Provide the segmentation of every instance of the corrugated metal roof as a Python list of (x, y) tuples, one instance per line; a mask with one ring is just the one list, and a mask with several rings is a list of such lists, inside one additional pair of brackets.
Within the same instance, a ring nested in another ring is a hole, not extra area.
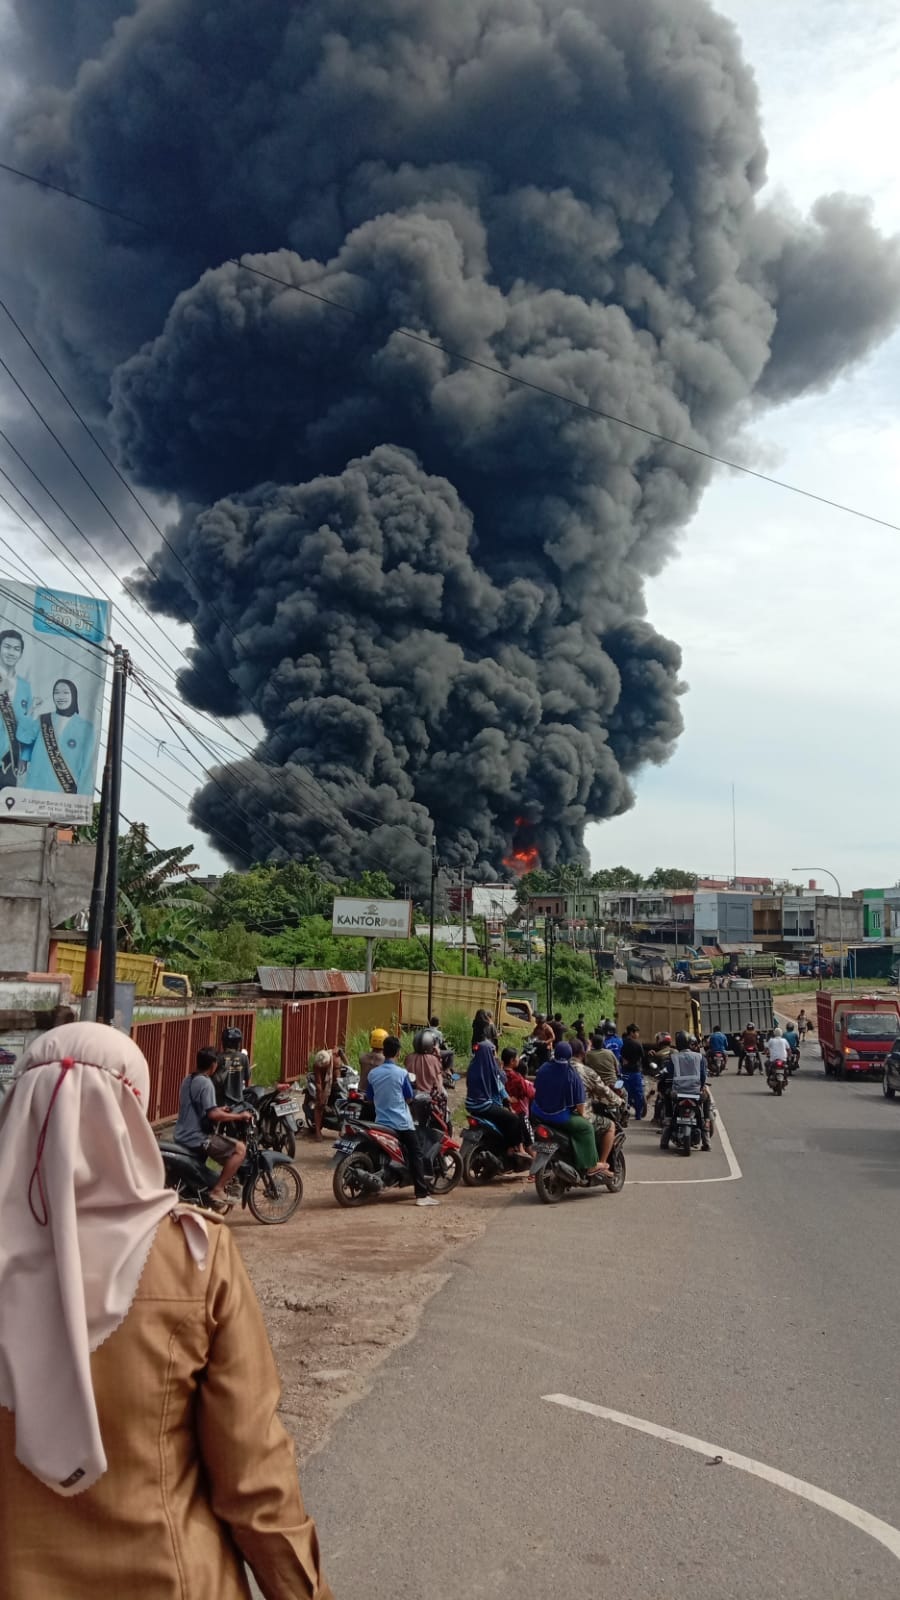
[(291, 994), (327, 994), (336, 995), (365, 993), (365, 972), (346, 972), (334, 969), (313, 969), (286, 967), (260, 966), (257, 970), (258, 981), (263, 991)]

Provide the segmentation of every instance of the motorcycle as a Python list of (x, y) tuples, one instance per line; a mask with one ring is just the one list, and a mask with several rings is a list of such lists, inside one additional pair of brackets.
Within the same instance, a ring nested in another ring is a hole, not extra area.
[(789, 1081), (789, 1076), (787, 1063), (783, 1061), (772, 1061), (768, 1064), (767, 1075), (767, 1083), (769, 1088), (778, 1096), (782, 1095)]
[[(391, 1129), (366, 1121), (346, 1122), (334, 1149), (333, 1194), (342, 1207), (356, 1206), (378, 1195), (386, 1188), (411, 1186), (413, 1179), (404, 1149)], [(448, 1126), (427, 1094), (416, 1094), (411, 1105), (421, 1145), (426, 1178), (430, 1192), (436, 1195), (446, 1195), (456, 1187), (463, 1172), (458, 1143), (452, 1137)]]
[(708, 1071), (711, 1076), (716, 1077), (722, 1074), (726, 1067), (727, 1058), (725, 1053), (716, 1051), (718, 1052), (711, 1052), (708, 1057)]
[[(660, 1139), (660, 1149), (668, 1149), (672, 1140), (682, 1154), (689, 1157), (695, 1144), (701, 1144), (701, 1095), (679, 1093), (673, 1096), (674, 1103), (671, 1115)], [(704, 1131), (708, 1138), (708, 1125), (704, 1117)]]
[(462, 1178), (467, 1187), (483, 1186), (504, 1173), (521, 1174), (530, 1168), (532, 1157), (512, 1154), (506, 1149), (506, 1140), (486, 1115), (482, 1117), (470, 1112), (468, 1116), (468, 1125), (463, 1131), (461, 1146)]
[(563, 1125), (551, 1126), (535, 1120), (534, 1127), (537, 1150), (530, 1168), (539, 1200), (545, 1204), (556, 1204), (571, 1189), (582, 1188), (586, 1189), (605, 1188), (611, 1193), (621, 1193), (626, 1177), (626, 1166), (623, 1148), (628, 1117), (628, 1109), (603, 1106), (602, 1112), (612, 1120), (616, 1130), (612, 1149), (608, 1158), (609, 1174), (584, 1175), (576, 1169), (572, 1145)]
[(289, 1085), (282, 1082), (275, 1087), (249, 1086), (243, 1092), (244, 1102), (254, 1109), (258, 1116), (259, 1141), (263, 1147), (282, 1152), (290, 1159), (294, 1158), (296, 1151), (296, 1136), (299, 1130), (298, 1104)]
[[(296, 1211), (302, 1201), (303, 1187), (301, 1176), (286, 1154), (261, 1148), (255, 1117), (245, 1132), (246, 1156), (229, 1187), (239, 1188), (242, 1209), (249, 1209), (258, 1222), (269, 1225), (286, 1222)], [(170, 1139), (161, 1139), (159, 1143), (164, 1165), (166, 1187), (175, 1191), (184, 1202), (202, 1207), (209, 1205), (210, 1191), (218, 1181), (219, 1169), (208, 1166), (202, 1154), (192, 1151)]]
[(739, 1060), (738, 1067), (738, 1073), (743, 1068), (746, 1072), (748, 1076), (752, 1076), (755, 1070), (762, 1070), (762, 1062), (759, 1047), (752, 1050), (744, 1050)]
[(790, 1049), (787, 1066), (790, 1076), (799, 1069), (800, 1061), (800, 1057), (799, 1048), (795, 1047)]
[[(340, 1131), (347, 1118), (349, 1107), (362, 1100), (359, 1092), (360, 1076), (357, 1070), (349, 1066), (343, 1069), (330, 1092), (323, 1116), (323, 1128)], [(315, 1127), (316, 1087), (314, 1074), (310, 1072), (307, 1077), (303, 1098), (303, 1113), (307, 1128), (311, 1133)]]

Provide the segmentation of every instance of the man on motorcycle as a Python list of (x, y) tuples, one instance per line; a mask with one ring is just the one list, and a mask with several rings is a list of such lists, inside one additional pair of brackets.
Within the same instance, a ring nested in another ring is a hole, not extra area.
[(382, 1046), (384, 1061), (368, 1070), (365, 1097), (375, 1106), (375, 1125), (390, 1129), (403, 1149), (413, 1177), (415, 1203), (419, 1206), (434, 1206), (439, 1204), (437, 1198), (430, 1194), (426, 1183), (421, 1147), (408, 1103), (413, 1099), (415, 1091), (408, 1073), (397, 1061), (402, 1046), (399, 1038), (386, 1034)]
[(696, 1046), (698, 1042), (679, 1029), (675, 1037), (676, 1048), (660, 1075), (660, 1092), (665, 1092), (667, 1097), (667, 1123), (660, 1141), (660, 1148), (668, 1148), (670, 1137), (669, 1127), (674, 1110), (674, 1102), (679, 1095), (697, 1096), (697, 1120), (701, 1133), (701, 1149), (707, 1151), (711, 1148), (706, 1127), (705, 1113), (709, 1105), (709, 1095), (707, 1087), (707, 1064), (705, 1058)]
[(387, 1030), (380, 1028), (374, 1028), (370, 1034), (370, 1050), (362, 1053), (359, 1058), (360, 1092), (364, 1094), (369, 1073), (373, 1068), (384, 1064), (383, 1044), (388, 1036)]
[(580, 1171), (587, 1176), (609, 1172), (608, 1164), (599, 1160), (593, 1124), (585, 1117), (586, 1092), (584, 1083), (572, 1064), (572, 1047), (562, 1041), (555, 1046), (554, 1056), (539, 1069), (535, 1081), (534, 1115), (549, 1126), (560, 1126), (570, 1139), (576, 1163)]
[(768, 1041), (767, 1048), (768, 1059), (770, 1066), (776, 1063), (786, 1065), (789, 1054), (789, 1046), (787, 1041), (783, 1036), (781, 1028), (777, 1027)]
[(245, 1159), (246, 1146), (243, 1142), (227, 1138), (217, 1131), (221, 1127), (244, 1122), (253, 1116), (251, 1110), (229, 1110), (217, 1104), (216, 1087), (212, 1080), (220, 1065), (219, 1053), (213, 1048), (207, 1047), (199, 1051), (193, 1071), (183, 1081), (180, 1091), (178, 1116), (174, 1132), (174, 1140), (202, 1160), (210, 1158), (222, 1166), (218, 1182), (210, 1191), (209, 1198), (215, 1207), (227, 1206), (231, 1203), (225, 1189)]
[(709, 1036), (707, 1047), (707, 1053), (710, 1058), (718, 1055), (727, 1056), (729, 1047), (728, 1039), (722, 1030), (717, 1028)]
[(225, 1026), (221, 1034), (222, 1052), (214, 1080), (219, 1106), (233, 1106), (242, 1103), (244, 1089), (251, 1084), (252, 1068), (248, 1052), (242, 1048), (242, 1032), (234, 1026)]
[[(607, 1163), (615, 1138), (615, 1127), (612, 1121), (604, 1112), (607, 1107), (622, 1108), (628, 1104), (627, 1095), (609, 1084), (589, 1064), (582, 1045), (578, 1040), (572, 1047), (573, 1055), (573, 1065), (583, 1080), (588, 1098), (595, 1113), (594, 1122), (599, 1158), (602, 1163)], [(613, 1062), (615, 1058), (607, 1052)]]
[(796, 1025), (792, 1019), (789, 1019), (784, 1029), (784, 1039), (788, 1046), (789, 1052), (793, 1053), (795, 1052), (799, 1053), (800, 1040)]
[(440, 1028), (440, 1019), (435, 1015), (429, 1019), (429, 1028), (435, 1034), (436, 1049), (441, 1061), (443, 1072), (452, 1074), (455, 1064), (455, 1053), (448, 1043)]
[(585, 1066), (609, 1088), (614, 1088), (619, 1076), (619, 1064), (613, 1052), (605, 1047), (603, 1034), (598, 1030), (591, 1037), (591, 1048), (585, 1056)]
[(443, 1070), (441, 1060), (438, 1054), (435, 1034), (429, 1029), (416, 1034), (414, 1041), (415, 1049), (406, 1055), (404, 1062), (405, 1069), (414, 1080), (416, 1090), (428, 1094), (445, 1122), (449, 1120), (448, 1102), (443, 1083)]
[(641, 1120), (646, 1114), (646, 1100), (643, 1073), (645, 1055), (637, 1024), (631, 1023), (626, 1028), (621, 1050), (622, 1075), (629, 1103), (635, 1112), (636, 1120)]
[(741, 1035), (737, 1067), (737, 1074), (740, 1075), (746, 1056), (758, 1053), (759, 1047), (759, 1039), (756, 1027), (749, 1021)]

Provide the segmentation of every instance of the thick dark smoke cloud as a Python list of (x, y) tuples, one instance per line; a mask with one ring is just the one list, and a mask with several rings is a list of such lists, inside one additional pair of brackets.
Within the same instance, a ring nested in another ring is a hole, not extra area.
[[(545, 863), (581, 852), (584, 824), (632, 804), (629, 779), (644, 761), (665, 761), (680, 730), (679, 650), (644, 620), (643, 588), (696, 506), (709, 472), (703, 459), (547, 398), (398, 334), (398, 328), (703, 449), (720, 447), (755, 406), (824, 386), (893, 327), (900, 304), (900, 261), (857, 199), (829, 196), (803, 221), (758, 205), (766, 170), (755, 89), (732, 27), (700, 0), (277, 0), (249, 12), (244, 0), (142, 0), (70, 88), (56, 57), (52, 83), (19, 116), (13, 133), (21, 163), (159, 226), (159, 240), (42, 197), (30, 201), (26, 234), (40, 332), (109, 421), (123, 462), (141, 483), (181, 497), (186, 512), (140, 591), (159, 611), (193, 620), (196, 644), (182, 688), (194, 704), (223, 713), (258, 711), (266, 730), (256, 762), (225, 770), (194, 802), (200, 825), (243, 831), (254, 851), (316, 852), (348, 872), (377, 856), (417, 879), (433, 827), (445, 858), (497, 871), (521, 816)], [(33, 13), (31, 50), (38, 61), (56, 8), (47, 0)], [(356, 315), (339, 313), (271, 277), (340, 302)], [(226, 263), (240, 254), (268, 278)]]

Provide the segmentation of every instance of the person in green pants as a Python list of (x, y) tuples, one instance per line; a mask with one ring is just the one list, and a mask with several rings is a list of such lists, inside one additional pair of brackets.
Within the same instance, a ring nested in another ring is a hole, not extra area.
[(535, 1094), (532, 1106), (532, 1115), (546, 1124), (563, 1128), (571, 1140), (577, 1166), (585, 1176), (609, 1172), (608, 1164), (599, 1161), (593, 1124), (585, 1117), (585, 1089), (583, 1081), (572, 1065), (572, 1047), (563, 1041), (555, 1045), (553, 1057), (539, 1068), (535, 1080)]

